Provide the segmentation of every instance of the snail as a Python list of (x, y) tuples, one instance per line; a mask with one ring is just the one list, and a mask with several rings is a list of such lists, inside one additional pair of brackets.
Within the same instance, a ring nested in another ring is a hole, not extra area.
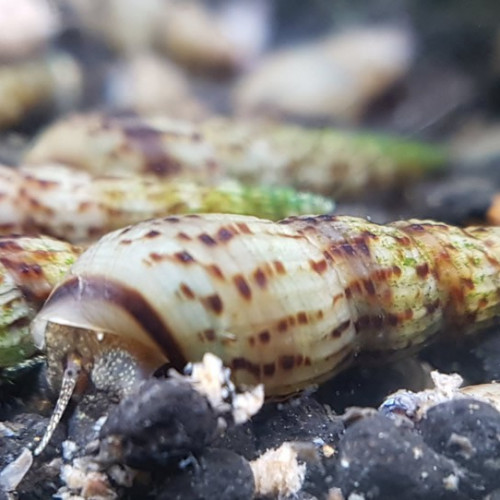
[(331, 129), (311, 129), (279, 123), (243, 121), (216, 118), (194, 123), (168, 119), (164, 117), (148, 118), (130, 114), (120, 116), (92, 113), (71, 116), (54, 123), (41, 133), (25, 156), (25, 164), (41, 164), (49, 162), (61, 162), (100, 175), (131, 173), (147, 173), (163, 177), (182, 176), (188, 179), (204, 182), (229, 177), (248, 184), (281, 185), (287, 183), (298, 188), (333, 196), (351, 196), (369, 189), (387, 189), (442, 168), (446, 160), (446, 154), (438, 147), (384, 135), (355, 133)]
[(179, 213), (206, 212), (220, 212), (248, 214), (275, 219), (298, 214), (332, 212), (335, 205), (332, 201), (319, 195), (301, 192), (285, 187), (245, 186), (235, 181), (228, 180), (211, 185), (206, 185), (186, 180), (157, 178), (143, 175), (121, 176), (91, 176), (88, 172), (80, 171), (61, 165), (40, 165), (35, 167), (23, 167), (16, 169), (0, 166), (0, 233), (8, 234), (13, 231), (27, 233), (34, 232), (48, 234), (75, 243), (89, 242), (110, 231), (145, 219)]
[(150, 220), (112, 232), (86, 250), (52, 293), (32, 323), (32, 335), (38, 347), (47, 351), (49, 381), (54, 388), (62, 387), (55, 411), (37, 453), (45, 446), (76, 386), (87, 377), (97, 389), (127, 394), (138, 381), (149, 376), (168, 360), (177, 369), (209, 352), (219, 356), (232, 371), (234, 382), (240, 386), (264, 383), (267, 396), (286, 395), (331, 377), (357, 359), (380, 358), (414, 351), (435, 339), (440, 331), (458, 337), (472, 333), (496, 320), (500, 312), (500, 228), (459, 228), (432, 221), (410, 220), (378, 225), (356, 217), (330, 215), (293, 217), (277, 222), (252, 217), (222, 214), (192, 214)]
[(79, 249), (65, 242), (46, 237), (0, 237), (0, 372), (7, 367), (12, 367), (25, 360), (36, 351), (29, 332), (29, 323), (43, 303), (56, 283), (61, 279), (80, 253)]
[[(172, 0), (132, 2), (128, 3), (118, 0), (111, 0), (102, 5), (86, 1), (64, 0), (60, 2), (69, 10), (77, 21), (83, 33), (99, 39), (108, 47), (126, 56), (147, 52), (154, 48), (164, 60), (169, 59), (175, 61), (188, 70), (207, 72), (211, 75), (218, 72), (234, 72), (249, 63), (249, 58), (261, 48), (265, 31), (268, 9), (259, 4), (247, 3), (228, 6), (223, 3), (215, 10), (207, 6), (206, 2), (195, 0), (182, 1)], [(244, 33), (241, 37), (242, 25), (236, 20), (245, 19), (249, 24), (245, 26)]]
[(43, 57), (37, 56), (31, 59), (0, 65), (0, 93), (2, 97), (0, 104), (0, 129), (4, 130), (27, 121), (27, 118), (41, 112), (66, 111), (73, 108), (80, 101), (83, 83), (82, 71), (78, 63), (72, 56), (62, 53), (54, 53)]
[(232, 101), (237, 115), (284, 116), (312, 120), (334, 121), (355, 124), (359, 124), (371, 103), (404, 77), (412, 63), (414, 51), (414, 40), (408, 31), (394, 26), (370, 26), (338, 30), (314, 40), (295, 43), (289, 47), (271, 51), (255, 64), (236, 84), (232, 93)]

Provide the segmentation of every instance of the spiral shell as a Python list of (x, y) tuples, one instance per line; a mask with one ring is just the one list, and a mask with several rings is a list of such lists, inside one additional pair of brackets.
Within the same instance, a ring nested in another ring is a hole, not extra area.
[(93, 177), (87, 172), (79, 171), (60, 165), (41, 165), (36, 167), (26, 167), (16, 170), (0, 166), (0, 233), (23, 232), (34, 232), (47, 234), (73, 242), (89, 242), (112, 230), (147, 219), (177, 213), (218, 212), (248, 214), (275, 219), (297, 214), (331, 212), (335, 206), (332, 201), (321, 196), (296, 191), (291, 188), (269, 187), (246, 187), (233, 180), (210, 186), (182, 180), (159, 179), (151, 176), (109, 176)]
[[(349, 365), (356, 358), (377, 358), (422, 347), (444, 330), (450, 337), (469, 334), (497, 319), (500, 311), (500, 228), (474, 228), (462, 229), (431, 221), (402, 221), (380, 226), (359, 218), (338, 216), (292, 217), (277, 223), (252, 217), (210, 214), (190, 215), (151, 220), (108, 234), (84, 253), (49, 298), (34, 322), (33, 333), (40, 348), (45, 344), (49, 354), (49, 372), (57, 379), (65, 358), (81, 346), (122, 340), (140, 346), (156, 364), (166, 359), (179, 368), (211, 351), (231, 367), (237, 384), (265, 383), (266, 395), (286, 394), (328, 377)], [(62, 325), (60, 337), (49, 335), (51, 325)]]
[(120, 117), (95, 114), (76, 115), (53, 124), (40, 135), (25, 158), (26, 163), (39, 164), (54, 161), (72, 165), (96, 174), (123, 174), (124, 170), (137, 173), (151, 173), (164, 177), (173, 176), (213, 182), (214, 178), (228, 176), (249, 184), (283, 185), (284, 182), (300, 188), (336, 196), (349, 196), (371, 188), (386, 189), (440, 168), (445, 164), (446, 154), (437, 147), (376, 134), (356, 134), (330, 129), (307, 129), (296, 126), (263, 122), (247, 122), (218, 118), (195, 124), (160, 118), (148, 119), (130, 115)]
[(29, 323), (50, 293), (53, 288), (63, 277), (80, 252), (78, 249), (64, 242), (46, 237), (2, 237), (0, 241), (0, 367), (11, 366), (23, 360), (33, 353), (35, 349), (29, 331)]

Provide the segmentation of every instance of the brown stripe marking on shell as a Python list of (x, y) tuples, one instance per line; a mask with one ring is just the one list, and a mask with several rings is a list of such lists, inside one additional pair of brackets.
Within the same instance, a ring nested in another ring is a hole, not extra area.
[(162, 141), (162, 133), (159, 131), (138, 120), (130, 121), (126, 120), (118, 123), (127, 139), (129, 145), (138, 150), (143, 156), (145, 160), (145, 171), (161, 176), (170, 176), (179, 173), (182, 169), (180, 162), (176, 159), (169, 155)]
[(99, 276), (87, 276), (83, 277), (74, 277), (66, 281), (60, 287), (56, 288), (45, 304), (49, 306), (59, 301), (64, 301), (68, 296), (73, 297), (75, 301), (83, 303), (87, 300), (106, 301), (120, 308), (134, 319), (162, 350), (169, 360), (173, 367), (179, 370), (183, 368), (187, 361), (176, 341), (175, 336), (161, 318), (157, 312), (142, 295), (140, 292), (112, 279)]
[(286, 274), (286, 270), (284, 265), (281, 261), (275, 260), (274, 262), (273, 260), (273, 265), (277, 274), (282, 275)]
[(279, 358), (279, 362), (283, 370), (290, 370), (294, 368), (295, 362), (295, 356), (293, 355), (283, 355)]
[(225, 227), (221, 227), (218, 231), (216, 237), (218, 241), (222, 242), (229, 241), (234, 235), (232, 231), (229, 228)]
[(214, 329), (205, 329), (203, 333), (204, 337), (207, 341), (212, 342), (216, 340), (216, 334)]
[(239, 274), (238, 274), (233, 277), (233, 281), (235, 284), (241, 296), (245, 298), (246, 300), (250, 300), (252, 296), (252, 292), (246, 280), (243, 275)]
[(195, 261), (195, 260), (190, 253), (185, 250), (184, 250), (174, 254), (175, 258), (180, 262), (185, 264), (190, 263)]
[(316, 273), (320, 275), (327, 271), (327, 267), (328, 269), (328, 264), (326, 259), (318, 260), (320, 261), (315, 261), (311, 259), (309, 262), (312, 270), (316, 272)]
[[(51, 287), (48, 283), (46, 277), (42, 268), (39, 264), (26, 262), (26, 257), (21, 251), (16, 254), (15, 249), (9, 257), (0, 257), (0, 263), (8, 270), (25, 297), (29, 300), (42, 304), (46, 299), (50, 293)], [(41, 260), (47, 256), (41, 255)]]
[(191, 300), (195, 299), (195, 295), (192, 289), (185, 283), (181, 283), (179, 288), (185, 297)]
[(297, 313), (297, 319), (298, 323), (304, 325), (304, 324), (308, 324), (309, 320), (306, 312), (305, 311), (301, 311)]
[(224, 275), (220, 267), (216, 264), (210, 264), (206, 266), (206, 267), (207, 272), (213, 277), (214, 277), (220, 280), (225, 280)]
[(15, 252), (24, 250), (22, 246), (18, 243), (12, 240), (16, 238), (21, 238), (22, 236), (17, 235), (19, 236), (14, 235), (5, 240), (0, 240), (0, 249), (8, 251), (13, 251)]
[(236, 357), (231, 360), (230, 365), (231, 369), (235, 371), (239, 370), (243, 370), (247, 371), (253, 375), (257, 380), (261, 380), (261, 367), (259, 364), (255, 363), (244, 357)]
[(217, 245), (217, 242), (209, 235), (205, 233), (203, 233), (199, 235), (198, 238), (201, 242), (210, 247), (213, 246)]
[(332, 330), (331, 335), (332, 338), (340, 338), (345, 331), (349, 328), (351, 324), (351, 321), (352, 320), (348, 319), (343, 322), (337, 327)]
[(176, 237), (181, 240), (188, 241), (190, 241), (192, 239), (189, 235), (182, 231), (178, 233)]
[(271, 362), (263, 365), (262, 369), (264, 377), (272, 377), (275, 373), (276, 369), (276, 365), (275, 362)]
[(145, 234), (145, 237), (149, 239), (157, 237), (161, 235), (162, 233), (156, 230), (150, 230), (149, 232)]
[(249, 226), (244, 222), (238, 222), (237, 221), (236, 226), (242, 234), (249, 234), (247, 235), (253, 234), (253, 233)]
[(253, 273), (253, 278), (256, 283), (262, 289), (266, 288), (267, 284), (267, 278), (265, 272), (259, 267), (257, 267)]
[(217, 315), (220, 315), (223, 311), (223, 303), (221, 297), (216, 293), (203, 298), (202, 297), (202, 302), (204, 306), (212, 311)]
[(271, 338), (271, 335), (269, 331), (268, 330), (264, 330), (258, 334), (258, 337), (261, 342), (261, 343), (265, 344), (269, 342)]

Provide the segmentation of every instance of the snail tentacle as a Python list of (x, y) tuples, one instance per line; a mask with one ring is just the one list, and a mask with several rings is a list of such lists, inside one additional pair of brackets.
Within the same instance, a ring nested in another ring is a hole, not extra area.
[(59, 397), (43, 437), (34, 451), (34, 455), (37, 456), (41, 454), (49, 442), (63, 415), (75, 390), (77, 383), (82, 371), (82, 366), (81, 359), (74, 355), (69, 357), (66, 368), (64, 372)]

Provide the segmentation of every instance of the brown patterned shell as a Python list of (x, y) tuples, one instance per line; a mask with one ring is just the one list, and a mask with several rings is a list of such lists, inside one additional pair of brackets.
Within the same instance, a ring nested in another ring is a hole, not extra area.
[[(47, 323), (111, 334), (136, 341), (156, 355), (160, 352), (180, 369), (187, 361), (197, 361), (209, 350), (231, 367), (236, 382), (245, 384), (265, 383), (267, 395), (288, 393), (328, 377), (349, 365), (358, 354), (377, 357), (423, 346), (443, 330), (449, 335), (466, 335), (497, 319), (500, 312), (500, 228), (461, 229), (430, 221), (402, 221), (383, 226), (348, 216), (293, 217), (277, 223), (252, 217), (213, 214), (172, 217), (148, 221), (107, 235), (83, 254), (62, 283), (54, 291), (35, 321), (34, 336), (42, 346)], [(52, 368), (61, 367), (60, 359), (74, 348), (71, 330), (60, 353), (53, 353)]]
[(442, 168), (446, 160), (446, 154), (438, 147), (384, 135), (354, 133), (332, 129), (311, 129), (279, 123), (244, 121), (216, 118), (197, 123), (182, 122), (161, 117), (147, 119), (132, 115), (118, 117), (94, 113), (86, 115), (76, 115), (57, 122), (41, 133), (24, 159), (26, 163), (41, 164), (52, 161), (68, 164), (96, 174), (151, 173), (163, 177), (180, 177), (211, 182), (221, 177), (230, 177), (251, 185), (281, 185), (285, 183), (300, 188), (335, 196), (349, 196), (370, 189), (387, 189)]
[(221, 173), (213, 149), (191, 125), (181, 121), (167, 120), (155, 124), (134, 114), (108, 115), (96, 113), (81, 115), (74, 115), (57, 121), (42, 132), (26, 155), (25, 164), (61, 163), (87, 171), (94, 175), (152, 174), (164, 178), (172, 177), (200, 181), (210, 182)]
[(46, 237), (1, 237), (0, 242), (0, 367), (13, 365), (23, 360), (34, 352), (34, 347), (32, 339), (29, 333), (29, 323), (57, 283), (62, 280), (64, 275), (79, 254), (80, 250), (66, 243)]
[(248, 214), (277, 220), (287, 216), (314, 213), (331, 213), (334, 207), (333, 201), (318, 195), (296, 191), (292, 188), (245, 186), (235, 181), (228, 181), (211, 185), (175, 179), (164, 179), (146, 175), (112, 176), (93, 176), (86, 172), (61, 165), (40, 165), (36, 167), (23, 167), (16, 169), (0, 166), (0, 234), (23, 233), (47, 234), (75, 243), (88, 243), (111, 231), (146, 219), (180, 213), (213, 212)]

